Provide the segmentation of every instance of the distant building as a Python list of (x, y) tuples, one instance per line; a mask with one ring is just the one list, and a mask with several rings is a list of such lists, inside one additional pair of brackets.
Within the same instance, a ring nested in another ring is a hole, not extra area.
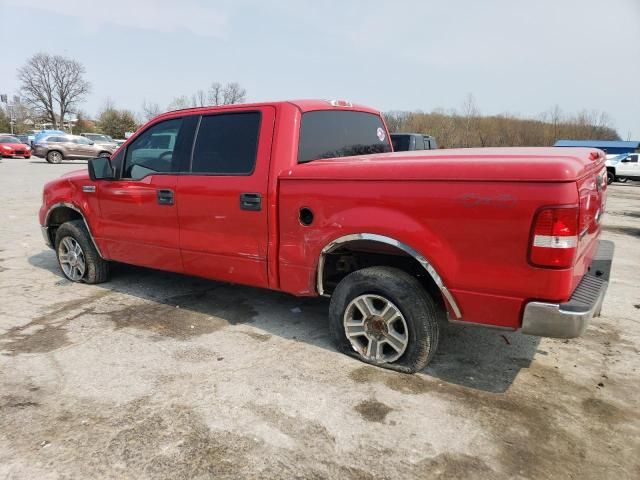
[(632, 153), (640, 150), (640, 141), (615, 141), (593, 140), (559, 140), (553, 145), (557, 147), (577, 147), (596, 148), (604, 151), (608, 154), (619, 154)]

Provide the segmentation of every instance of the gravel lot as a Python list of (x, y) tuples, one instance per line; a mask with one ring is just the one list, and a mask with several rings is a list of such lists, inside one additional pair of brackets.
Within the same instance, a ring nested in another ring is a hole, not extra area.
[(1, 228), (0, 239), (0, 478), (165, 478), (169, 479), (216, 478), (581, 478), (640, 478), (640, 375), (640, 182), (610, 187), (604, 237), (617, 242), (612, 278), (602, 317), (596, 320), (583, 338), (570, 341), (543, 339), (473, 327), (448, 326), (436, 359), (422, 374), (410, 376), (370, 367), (335, 352), (328, 338), (326, 299), (298, 299), (278, 293), (127, 266), (116, 266), (111, 282), (96, 286), (69, 283), (59, 273), (54, 253), (43, 245), (36, 216), (44, 182), (85, 165), (85, 161), (52, 165), (36, 158), (0, 161)]

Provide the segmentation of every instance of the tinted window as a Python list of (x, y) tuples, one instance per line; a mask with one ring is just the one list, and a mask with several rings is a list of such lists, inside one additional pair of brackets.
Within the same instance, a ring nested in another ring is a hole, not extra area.
[(0, 137), (0, 143), (21, 143), (19, 139), (15, 137), (11, 137), (7, 136), (8, 137)]
[(179, 132), (183, 121), (182, 117), (157, 123), (145, 131), (132, 142), (127, 149), (122, 177), (126, 178), (139, 179), (154, 173), (168, 173), (178, 170), (174, 165), (174, 153)]
[(394, 151), (408, 151), (410, 146), (410, 135), (396, 135), (392, 134), (391, 137)]
[(303, 163), (318, 159), (389, 152), (391, 149), (382, 120), (378, 115), (361, 112), (339, 110), (341, 111), (317, 111), (304, 113), (302, 119), (298, 157), (298, 162)]
[(192, 173), (227, 174), (250, 174), (254, 168), (256, 159), (260, 122), (260, 112), (255, 112), (223, 114), (202, 117), (199, 128), (195, 145), (191, 169)]
[(74, 142), (74, 143), (86, 145), (90, 144), (91, 142), (90, 140), (83, 137), (76, 137), (71, 140)]
[(424, 150), (425, 148), (423, 137), (419, 135), (416, 135), (415, 138), (415, 150)]

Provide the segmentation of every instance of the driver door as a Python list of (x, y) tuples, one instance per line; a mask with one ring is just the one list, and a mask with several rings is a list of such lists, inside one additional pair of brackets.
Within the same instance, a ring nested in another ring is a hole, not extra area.
[(179, 233), (175, 191), (181, 163), (189, 156), (195, 128), (195, 117), (178, 117), (157, 122), (138, 135), (127, 147), (121, 159), (114, 159), (118, 177), (115, 181), (100, 182), (97, 189), (100, 206), (100, 235), (110, 258), (116, 261), (159, 269), (179, 272), (183, 270), (179, 247)]

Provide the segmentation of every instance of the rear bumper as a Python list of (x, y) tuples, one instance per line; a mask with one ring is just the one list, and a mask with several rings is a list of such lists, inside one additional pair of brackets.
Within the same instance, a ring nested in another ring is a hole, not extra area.
[(533, 301), (526, 304), (524, 311), (522, 325), (522, 333), (539, 336), (559, 338), (573, 338), (582, 335), (585, 331), (591, 319), (600, 315), (601, 307), (607, 290), (614, 250), (614, 242), (601, 240), (591, 265), (572, 295), (568, 302), (560, 304)]

